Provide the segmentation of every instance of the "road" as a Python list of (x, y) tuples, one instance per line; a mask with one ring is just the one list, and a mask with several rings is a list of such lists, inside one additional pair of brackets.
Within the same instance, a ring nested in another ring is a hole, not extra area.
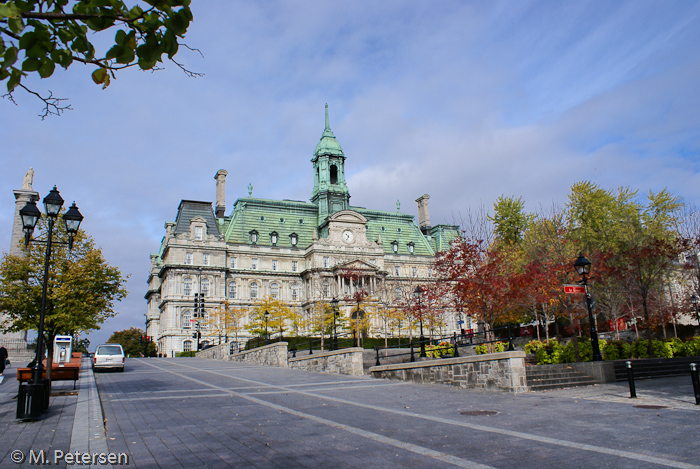
[(692, 396), (675, 401), (655, 395), (656, 406), (663, 401), (664, 408), (642, 408), (634, 406), (646, 404), (644, 382), (637, 384), (638, 400), (624, 399), (624, 386), (606, 385), (549, 393), (494, 393), (318, 373), (191, 358), (159, 359), (128, 359), (125, 373), (109, 372), (95, 374), (105, 419), (109, 452), (128, 454), (130, 467), (288, 467), (380, 467), (551, 468), (574, 467), (655, 468), (659, 467), (700, 468), (700, 451), (696, 443), (700, 441), (699, 406), (691, 405)]

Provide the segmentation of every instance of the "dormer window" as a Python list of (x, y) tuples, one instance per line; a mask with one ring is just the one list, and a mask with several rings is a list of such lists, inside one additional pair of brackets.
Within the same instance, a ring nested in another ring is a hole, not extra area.
[(290, 242), (292, 247), (296, 247), (298, 242), (298, 236), (296, 233), (292, 233), (290, 236)]
[(392, 248), (392, 250), (394, 254), (397, 254), (398, 252), (398, 243), (397, 241), (393, 241), (391, 242)]
[(204, 230), (203, 226), (195, 226), (194, 229), (194, 239), (197, 240), (203, 240), (204, 234)]
[(410, 254), (414, 254), (414, 250), (415, 246), (413, 242), (409, 242), (408, 245), (408, 250)]
[(277, 232), (273, 232), (271, 233), (270, 234), (270, 240), (272, 245), (275, 246), (277, 245), (278, 239), (278, 234)]
[(251, 244), (256, 244), (258, 240), (258, 232), (255, 230), (253, 230), (249, 232), (250, 236), (250, 240)]

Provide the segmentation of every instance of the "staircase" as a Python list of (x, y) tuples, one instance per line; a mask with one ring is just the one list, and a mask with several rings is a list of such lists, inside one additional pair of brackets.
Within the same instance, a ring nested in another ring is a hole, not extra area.
[(577, 371), (565, 364), (555, 364), (551, 365), (532, 365), (526, 366), (526, 383), (530, 391), (547, 391), (547, 390), (599, 384), (600, 383), (587, 375)]
[[(700, 369), (700, 357), (678, 357), (670, 359), (655, 358), (647, 359), (631, 359), (632, 367), (635, 379), (649, 379), (674, 376), (690, 375), (690, 363), (696, 363)], [(627, 381), (627, 371), (626, 360), (617, 360), (614, 362), (615, 376), (616, 381)]]

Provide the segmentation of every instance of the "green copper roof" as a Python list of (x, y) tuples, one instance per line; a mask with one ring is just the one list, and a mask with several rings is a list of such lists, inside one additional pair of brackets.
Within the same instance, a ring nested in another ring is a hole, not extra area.
[(334, 135), (329, 126), (328, 106), (326, 103), (325, 108), (325, 128), (321, 138), (314, 152), (314, 159), (321, 155), (327, 155), (344, 156), (343, 150)]
[(224, 237), (227, 243), (242, 244), (251, 244), (251, 232), (255, 230), (258, 234), (257, 245), (266, 246), (272, 246), (271, 233), (277, 233), (278, 239), (276, 246), (283, 247), (291, 247), (291, 234), (297, 234), (297, 247), (306, 249), (311, 243), (317, 220), (318, 207), (314, 204), (300, 201), (259, 199), (250, 197), (238, 199), (235, 203), (233, 213), (228, 219)]
[[(351, 207), (350, 209), (360, 213), (368, 219), (367, 225), (367, 240), (376, 241), (381, 236), (383, 250), (385, 254), (394, 254), (392, 243), (396, 242), (398, 250), (396, 254), (402, 255), (433, 256), (435, 252), (433, 248), (414, 221), (414, 216), (395, 212), (370, 210), (359, 207)], [(414, 246), (411, 254), (409, 245)]]

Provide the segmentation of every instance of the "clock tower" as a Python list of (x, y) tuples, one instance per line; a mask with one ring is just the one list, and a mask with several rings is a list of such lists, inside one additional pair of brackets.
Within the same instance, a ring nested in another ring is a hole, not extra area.
[(344, 168), (345, 156), (329, 125), (328, 107), (326, 103), (325, 110), (325, 128), (321, 138), (314, 152), (312, 160), (314, 175), (314, 185), (310, 201), (319, 207), (318, 219), (319, 225), (329, 216), (337, 212), (348, 209), (350, 196), (345, 179)]

